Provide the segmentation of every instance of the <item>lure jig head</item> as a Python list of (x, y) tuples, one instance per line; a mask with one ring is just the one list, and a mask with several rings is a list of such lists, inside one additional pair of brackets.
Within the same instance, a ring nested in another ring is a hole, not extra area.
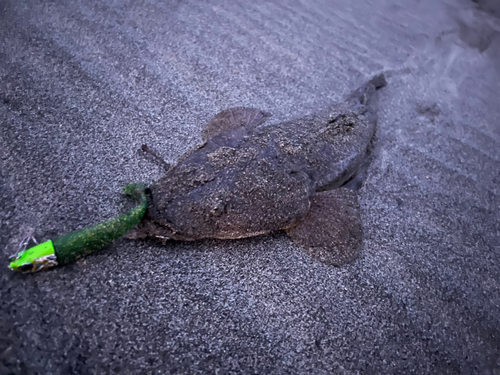
[(35, 272), (48, 269), (56, 266), (60, 263), (58, 263), (53, 244), (51, 240), (49, 240), (33, 247), (22, 251), (10, 259), (11, 262), (9, 266), (13, 271), (25, 272), (26, 273)]

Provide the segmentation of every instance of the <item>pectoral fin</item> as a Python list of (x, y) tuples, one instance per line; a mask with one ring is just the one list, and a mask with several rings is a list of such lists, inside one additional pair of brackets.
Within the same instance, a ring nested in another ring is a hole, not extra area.
[(241, 127), (245, 127), (249, 129), (259, 126), (267, 120), (272, 115), (268, 113), (254, 108), (234, 107), (223, 111), (214, 116), (205, 126), (202, 132), (203, 142), (225, 131), (232, 130)]
[(357, 257), (361, 247), (363, 231), (359, 208), (356, 193), (350, 189), (342, 188), (318, 193), (311, 198), (311, 208), (305, 218), (298, 225), (286, 230), (287, 234), (312, 257), (326, 264), (338, 266), (348, 263)]

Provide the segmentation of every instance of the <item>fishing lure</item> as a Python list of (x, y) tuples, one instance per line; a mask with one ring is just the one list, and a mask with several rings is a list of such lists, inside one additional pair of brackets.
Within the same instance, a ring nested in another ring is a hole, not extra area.
[(72, 262), (93, 252), (109, 245), (115, 240), (121, 237), (139, 223), (145, 214), (147, 209), (146, 184), (137, 183), (127, 185), (123, 190), (124, 193), (133, 197), (139, 200), (140, 204), (127, 213), (102, 223), (77, 231), (70, 233), (52, 240), (47, 241), (20, 252), (11, 258), (10, 269), (14, 271), (25, 272), (35, 272)]

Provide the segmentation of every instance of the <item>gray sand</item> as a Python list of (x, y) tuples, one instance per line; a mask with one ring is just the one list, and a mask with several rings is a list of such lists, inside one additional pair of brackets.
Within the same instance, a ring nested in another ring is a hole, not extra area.
[[(5, 0), (0, 3), (0, 239), (3, 256), (0, 269), (0, 373), (258, 373), (345, 374), (405, 373), (500, 374), (500, 104), (500, 10), (493, 1), (421, 1), (402, 6), (400, 0), (364, 1), (244, 1), (106, 1), (62, 2)], [(379, 72), (385, 72), (389, 85), (381, 91), (377, 149), (360, 196), (365, 237), (361, 258), (339, 269), (315, 262), (283, 233), (235, 241), (167, 242), (118, 240), (114, 245), (72, 265), (36, 275), (17, 275), (7, 270), (7, 257), (30, 229), (41, 241), (105, 220), (130, 208), (132, 203), (119, 193), (127, 182), (151, 182), (162, 176), (162, 166), (138, 150), (144, 142), (171, 162), (200, 142), (203, 124), (218, 111), (234, 106), (253, 106), (272, 113), (271, 123), (291, 119), (328, 106)]]

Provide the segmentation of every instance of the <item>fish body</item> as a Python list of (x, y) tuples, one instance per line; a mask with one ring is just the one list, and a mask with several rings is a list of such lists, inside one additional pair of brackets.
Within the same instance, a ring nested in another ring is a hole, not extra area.
[[(234, 239), (254, 236), (282, 229), (292, 232), (311, 214), (311, 208), (322, 193), (337, 190), (354, 176), (369, 154), (376, 127), (376, 90), (385, 85), (385, 79), (381, 74), (354, 91), (342, 102), (315, 114), (269, 126), (262, 125), (271, 116), (266, 112), (251, 108), (232, 108), (221, 112), (208, 122), (203, 132), (204, 144), (186, 153), (169, 169), (164, 177), (150, 186), (150, 191), (147, 217), (130, 237), (137, 238), (150, 236), (178, 240), (196, 240), (205, 238)], [(355, 193), (348, 193), (352, 200), (346, 204), (356, 211)], [(346, 202), (343, 192), (336, 199)]]

